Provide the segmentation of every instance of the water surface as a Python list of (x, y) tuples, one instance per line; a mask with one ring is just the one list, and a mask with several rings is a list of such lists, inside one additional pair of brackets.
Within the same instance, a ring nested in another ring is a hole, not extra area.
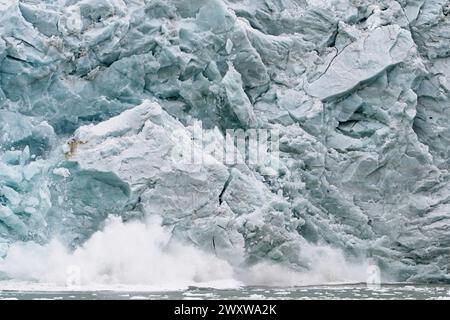
[(119, 291), (113, 290), (91, 291), (77, 291), (73, 290), (55, 291), (44, 291), (0, 290), (0, 299), (37, 300), (43, 299), (58, 300), (136, 300), (142, 299), (153, 300), (165, 299), (178, 300), (219, 299), (223, 300), (232, 299), (279, 299), (300, 300), (323, 299), (331, 300), (342, 299), (387, 299), (391, 300), (406, 299), (441, 299), (450, 300), (450, 286), (446, 285), (435, 286), (429, 285), (383, 285), (379, 288), (362, 285), (336, 285), (334, 286), (317, 286), (278, 288), (258, 287), (246, 287), (234, 289), (216, 289), (192, 287), (186, 290), (164, 291), (160, 292), (154, 291)]

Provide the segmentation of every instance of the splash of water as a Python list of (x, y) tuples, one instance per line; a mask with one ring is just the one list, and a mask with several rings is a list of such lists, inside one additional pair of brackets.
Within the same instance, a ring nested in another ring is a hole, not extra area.
[(154, 216), (145, 222), (136, 221), (124, 223), (118, 217), (110, 217), (102, 230), (97, 232), (82, 246), (71, 252), (56, 239), (43, 246), (31, 242), (14, 244), (10, 247), (7, 258), (0, 260), (0, 272), (10, 278), (9, 282), (0, 282), (0, 287), (5, 288), (5, 283), (21, 281), (37, 284), (48, 284), (53, 288), (67, 288), (68, 280), (75, 280), (74, 284), (79, 285), (78, 289), (127, 288), (150, 290), (164, 290), (181, 289), (191, 286), (222, 288), (238, 287), (244, 285), (295, 286), (342, 282), (365, 282), (366, 272), (366, 264), (349, 264), (340, 250), (329, 247), (309, 245), (303, 249), (303, 254), (308, 257), (312, 268), (306, 272), (297, 272), (276, 264), (262, 263), (246, 268), (235, 268), (227, 262), (187, 244), (171, 239), (170, 231), (161, 226), (161, 221), (159, 217)]

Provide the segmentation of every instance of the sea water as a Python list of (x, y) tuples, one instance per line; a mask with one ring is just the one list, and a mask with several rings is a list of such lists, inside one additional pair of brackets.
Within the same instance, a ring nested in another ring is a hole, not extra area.
[(20, 290), (6, 290), (0, 291), (0, 299), (29, 300), (142, 300), (208, 300), (212, 299), (227, 300), (241, 299), (262, 300), (268, 299), (295, 300), (342, 300), (353, 299), (360, 300), (364, 299), (387, 300), (431, 300), (435, 299), (442, 300), (450, 300), (450, 285), (405, 285), (395, 284), (376, 287), (369, 287), (363, 284), (354, 285), (337, 285), (294, 287), (275, 288), (271, 287), (246, 287), (231, 289), (218, 289), (191, 287), (185, 290), (165, 291), (116, 290), (84, 291), (71, 290), (49, 291), (43, 289), (34, 291)]

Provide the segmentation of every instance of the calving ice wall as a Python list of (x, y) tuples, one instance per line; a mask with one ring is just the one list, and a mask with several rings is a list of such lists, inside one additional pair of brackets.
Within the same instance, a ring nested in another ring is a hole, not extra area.
[[(170, 238), (223, 265), (217, 279), (239, 276), (252, 268), (289, 268), (297, 277), (319, 270), (317, 281), (363, 280), (366, 261), (379, 265), (385, 278), (406, 281), (448, 281), (450, 197), (448, 161), (450, 81), (450, 3), (445, 0), (310, 1), (208, 0), (141, 1), (137, 0), (27, 1), (0, 0), (0, 257), (0, 269), (4, 278), (30, 278), (56, 282), (59, 276), (11, 268), (12, 261), (38, 245), (43, 257), (51, 258), (55, 241), (65, 253), (61, 269), (74, 259), (89, 266), (89, 259), (80, 254), (109, 228), (144, 249), (147, 242), (111, 226), (108, 216), (119, 217), (126, 230), (140, 224), (144, 232), (150, 217), (157, 217)], [(261, 161), (247, 161), (249, 154), (235, 145), (236, 162), (227, 162), (215, 152), (227, 145), (226, 130), (277, 133), (277, 150)], [(115, 271), (115, 262), (106, 257), (107, 272), (98, 266), (88, 267), (87, 278), (103, 284), (102, 272), (123, 283), (131, 279)], [(244, 283), (260, 283), (266, 279), (247, 272)], [(339, 268), (357, 265), (353, 280)], [(201, 162), (186, 161), (181, 154), (201, 155)], [(136, 261), (137, 267), (158, 259), (157, 255)], [(194, 134), (201, 121), (202, 141)], [(331, 259), (332, 270), (320, 266)], [(182, 279), (196, 282), (192, 272)]]

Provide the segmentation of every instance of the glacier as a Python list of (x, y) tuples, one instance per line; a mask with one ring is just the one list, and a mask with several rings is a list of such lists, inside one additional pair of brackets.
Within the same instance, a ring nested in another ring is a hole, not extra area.
[[(78, 250), (103, 228), (111, 215), (131, 224), (157, 215), (175, 240), (187, 243), (207, 254), (211, 254), (236, 267), (268, 262), (301, 272), (312, 269), (319, 259), (311, 247), (330, 246), (343, 252), (348, 261), (372, 260), (378, 265), (389, 280), (417, 282), (449, 282), (450, 244), (449, 106), (450, 100), (450, 1), (446, 0), (79, 0), (0, 0), (0, 264), (17, 250), (15, 245), (37, 244), (46, 248), (56, 237), (71, 250)], [(228, 164), (211, 151), (227, 144), (226, 129), (279, 131), (279, 161), (261, 164)], [(193, 152), (203, 158), (201, 163), (187, 163), (179, 159)], [(0, 277), (7, 277), (11, 267), (0, 268)], [(201, 142), (194, 132), (202, 131)]]

